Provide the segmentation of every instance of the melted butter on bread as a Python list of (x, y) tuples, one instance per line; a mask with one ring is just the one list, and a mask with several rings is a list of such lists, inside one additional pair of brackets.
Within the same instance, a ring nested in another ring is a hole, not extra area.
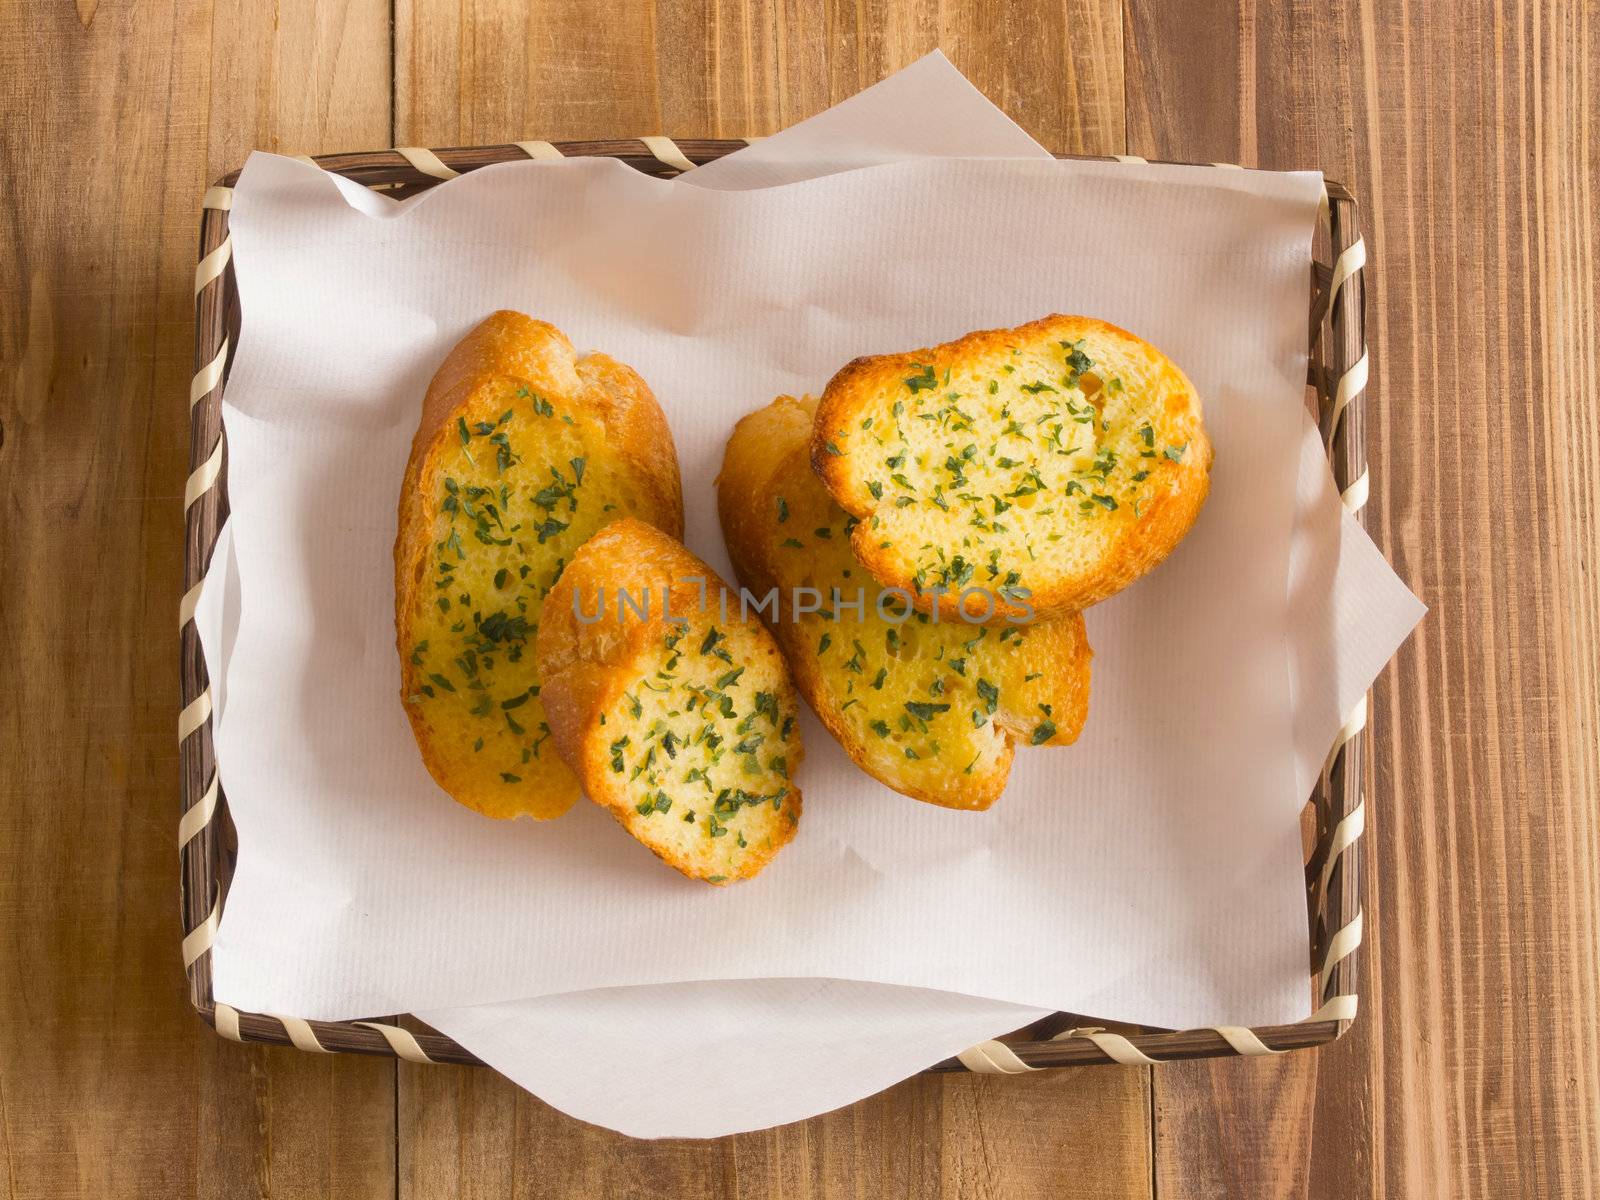
[(942, 346), (901, 354), (856, 359), (829, 381), (818, 408), (812, 443), (812, 463), (836, 501), (861, 521), (852, 534), (855, 553), (881, 582), (915, 592), (917, 608), (956, 613), (962, 591), (978, 588), (997, 595), (1000, 614), (1081, 609), (1110, 596), (1161, 562), (1192, 525), (1206, 496), (1212, 454), (1194, 389), (1178, 367), (1148, 343), (1103, 321), (1054, 315), (1016, 329), (981, 331)]
[(580, 361), (559, 331), (519, 314), (500, 313), (475, 329), (445, 364), (430, 391), (432, 431), (412, 452), (396, 549), (397, 602), (404, 703), (425, 762), (438, 783), (458, 801), (490, 816), (557, 817), (577, 800), (579, 782), (552, 747), (533, 647), (545, 601), (572, 555), (595, 531), (621, 516), (640, 516), (681, 531), (675, 457), (669, 472), (660, 455), (630, 454), (618, 426), (644, 424), (651, 438), (671, 438), (648, 390), (633, 372), (598, 355)]
[(757, 874), (794, 835), (801, 813), (801, 793), (793, 781), (803, 753), (797, 723), (798, 701), (782, 654), (760, 621), (742, 618), (738, 601), (709, 567), (675, 541), (638, 521), (622, 520), (600, 532), (577, 553), (549, 600), (537, 647), (557, 748), (581, 779), (585, 792), (649, 849), (683, 874), (718, 885)]

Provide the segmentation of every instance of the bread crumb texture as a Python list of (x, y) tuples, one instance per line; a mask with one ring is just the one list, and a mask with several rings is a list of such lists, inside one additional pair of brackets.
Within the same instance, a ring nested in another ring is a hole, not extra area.
[(880, 582), (913, 591), (918, 609), (953, 612), (985, 601), (959, 594), (975, 587), (996, 593), (995, 615), (1082, 609), (1112, 595), (1157, 565), (1192, 526), (1206, 495), (1212, 451), (1203, 426), (1200, 400), (1183, 372), (1151, 344), (1096, 318), (1055, 315), (1014, 329), (981, 331), (930, 349), (854, 360), (829, 381), (819, 404), (811, 447), (813, 466), (836, 501), (860, 521), (851, 535), (856, 555)]
[[(740, 422), (728, 445), (717, 491), (724, 534), (741, 583), (757, 600), (776, 587), (780, 604), (761, 610), (785, 650), (800, 691), (857, 764), (881, 783), (917, 799), (953, 808), (988, 808), (1006, 787), (1015, 745), (1060, 746), (1076, 740), (1087, 716), (1091, 653), (1080, 613), (990, 626), (918, 611), (882, 589), (852, 553), (852, 535), (863, 523), (836, 504), (811, 469), (809, 451), (817, 401), (783, 396)], [(809, 587), (824, 597), (819, 611), (797, 613), (790, 597)]]

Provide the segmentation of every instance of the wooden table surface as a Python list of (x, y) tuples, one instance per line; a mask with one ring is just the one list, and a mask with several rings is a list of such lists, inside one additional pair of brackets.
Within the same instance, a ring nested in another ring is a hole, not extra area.
[[(645, 4), (490, 0), (25, 0), (0, 7), (0, 962), (0, 1174), (12, 1196), (685, 1197), (1344, 1197), (1593, 1196), (1600, 1188), (1600, 945), (1596, 792), (1600, 766), (1596, 505), (1600, 498), (1600, 346), (1595, 321), (1600, 186), (1600, 8), (1585, 3), (1428, 5), (1400, 0), (1298, 2), (740, 0)], [(212, 1035), (189, 1011), (177, 949), (177, 631), (197, 207), (204, 185), (257, 149), (302, 152), (570, 137), (768, 134), (844, 98), (936, 46), (1049, 149), (1325, 169), (1365, 203), (1373, 373), (1369, 402), (1373, 536), (1433, 611), (1375, 690), (1361, 1019), (1341, 1043), (1279, 1060), (1054, 1071), (1027, 1078), (927, 1076), (808, 1123), (711, 1143), (638, 1143), (571, 1121), (488, 1072), (234, 1045)]]

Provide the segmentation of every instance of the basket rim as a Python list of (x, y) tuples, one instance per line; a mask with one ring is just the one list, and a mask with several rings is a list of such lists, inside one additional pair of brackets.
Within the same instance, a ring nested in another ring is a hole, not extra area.
[[(185, 499), (185, 580), (180, 616), (181, 919), (190, 1000), (202, 1019), (232, 1040), (292, 1044), (302, 1049), (387, 1055), (417, 1062), (481, 1062), (448, 1036), (401, 1027), (394, 1016), (368, 1021), (308, 1021), (292, 1016), (238, 1012), (213, 998), (209, 953), (231, 877), (231, 823), (214, 761), (209, 680), (192, 616), (218, 533), (227, 517), (226, 452), (221, 426), (221, 402), (241, 323), (227, 220), (238, 169), (220, 176), (204, 196), (196, 277), (196, 373), (190, 389), (191, 453)], [(1176, 1031), (1112, 1024), (1061, 1014), (929, 1068), (1013, 1073), (1031, 1069), (1106, 1062), (1142, 1062), (1273, 1053), (1322, 1045), (1341, 1037), (1355, 1017), (1360, 931), (1362, 784), (1367, 738), (1364, 704), (1342, 731), (1307, 806), (1315, 818), (1314, 849), (1306, 866), (1312, 979), (1320, 979), (1318, 1012), (1301, 1022), (1244, 1029), (1230, 1026)], [(1326, 181), (1327, 260), (1314, 259), (1309, 314), (1309, 384), (1317, 394), (1319, 420), (1340, 493), (1363, 526), (1367, 476), (1363, 429), (1367, 351), (1363, 275), (1366, 259), (1356, 198), (1338, 182)], [(668, 178), (742, 148), (749, 140), (651, 138), (500, 143), (435, 149), (409, 147), (320, 155), (306, 161), (377, 190), (405, 196), (489, 164), (555, 156), (617, 158), (646, 173)], [(1058, 159), (1145, 163), (1135, 156), (1056, 155)], [(1162, 164), (1223, 168), (1234, 164)]]

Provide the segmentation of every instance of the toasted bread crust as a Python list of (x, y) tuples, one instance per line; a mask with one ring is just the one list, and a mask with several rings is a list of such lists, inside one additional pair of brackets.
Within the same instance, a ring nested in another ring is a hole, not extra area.
[[(677, 837), (680, 819), (692, 829), (707, 815), (709, 799), (674, 776), (661, 784), (672, 811), (640, 812), (634, 778), (623, 772), (616, 746), (627, 737), (637, 746), (655, 735), (629, 702), (641, 685), (655, 692), (676, 675), (658, 670), (653, 656), (675, 627), (666, 614), (686, 619), (685, 657), (710, 628), (739, 629), (736, 653), (714, 662), (716, 672), (730, 663), (771, 682), (774, 744), (781, 713), (788, 779), (800, 764), (804, 752), (792, 719), (798, 701), (778, 646), (760, 622), (738, 620), (738, 601), (710, 567), (673, 539), (637, 520), (625, 519), (605, 527), (578, 551), (550, 596), (537, 640), (537, 654), (554, 746), (581, 781), (585, 793), (670, 866), (688, 876), (718, 884), (749, 878), (760, 872), (794, 835), (801, 811), (801, 790), (789, 782), (781, 808), (763, 805), (727, 820), (742, 820), (737, 853), (728, 839)], [(720, 716), (709, 702), (702, 706), (700, 719), (717, 723), (729, 747), (737, 718)], [(651, 596), (648, 617), (619, 606), (620, 589), (636, 599)], [(719, 612), (719, 593), (730, 598), (728, 622), (704, 616)], [(674, 763), (688, 762), (688, 746), (680, 740)], [(747, 715), (746, 697), (739, 696), (738, 716)], [(698, 802), (698, 814), (680, 815)]]
[[(1076, 740), (1087, 718), (1091, 655), (1080, 613), (1068, 613), (1026, 624), (1014, 645), (1030, 669), (1047, 682), (1016, 688), (1014, 669), (991, 714), (996, 731), (977, 770), (946, 744), (937, 763), (905, 759), (897, 749), (886, 754), (883, 741), (864, 726), (860, 707), (848, 716), (844, 706), (877, 699), (863, 676), (831, 675), (815, 645), (817, 626), (762, 611), (785, 653), (800, 693), (858, 766), (886, 786), (919, 800), (946, 807), (980, 810), (990, 807), (1006, 787), (1017, 741), (1060, 747)], [(830, 534), (844, 525), (843, 517), (811, 469), (811, 445), (817, 401), (783, 396), (740, 420), (729, 440), (717, 485), (719, 514), (728, 550), (741, 584), (759, 597), (776, 588), (781, 596), (796, 586), (848, 587), (849, 580), (835, 578), (823, 563), (839, 557)], [(987, 643), (966, 654), (959, 682), (952, 675), (945, 699), (970, 692), (971, 682), (988, 674), (1005, 684), (1007, 650)], [(869, 621), (858, 627), (837, 623), (840, 642), (883, 638), (886, 626)], [(1054, 731), (1034, 743), (1041, 721), (1034, 707), (1041, 698), (1050, 703)], [(828, 543), (793, 544), (818, 533), (817, 524), (830, 530)], [(906, 635), (940, 642), (925, 626)], [(948, 640), (951, 647), (976, 632), (969, 627)]]
[[(508, 391), (550, 398), (566, 412), (594, 422), (590, 440), (610, 458), (608, 466), (638, 494), (638, 514), (678, 537), (684, 525), (677, 459), (667, 421), (645, 382), (629, 368), (599, 353), (580, 360), (566, 336), (552, 325), (505, 309), (486, 318), (455, 346), (437, 370), (426, 393), (401, 488), (395, 550), (396, 637), (401, 664), (401, 697), (424, 763), (438, 784), (461, 804), (497, 818), (529, 815), (546, 820), (565, 812), (579, 798), (578, 782), (553, 755), (532, 762), (528, 785), (514, 789), (490, 762), (463, 764), (455, 739), (461, 732), (450, 720), (435, 721), (418, 698), (430, 677), (416, 654), (418, 622), (434, 602), (434, 562), (445, 459), (458, 448), (456, 424)], [(542, 540), (528, 547), (531, 561), (554, 560)]]
[[(930, 380), (944, 380), (948, 371), (1002, 371), (1016, 349), (1033, 349), (1052, 344), (1080, 344), (1097, 360), (1105, 350), (1139, 360), (1149, 369), (1149, 396), (1145, 398), (1156, 448), (1183, 447), (1181, 461), (1158, 454), (1147, 464), (1148, 485), (1141, 486), (1136, 516), (1126, 508), (1114, 517), (1090, 507), (1089, 516), (1118, 523), (1116, 533), (1086, 569), (1054, 574), (1033, 570), (1023, 560), (1003, 564), (1019, 572), (1030, 591), (1027, 606), (1040, 613), (1083, 609), (1116, 593), (1158, 565), (1192, 527), (1207, 496), (1213, 451), (1204, 427), (1199, 398), (1184, 373), (1152, 345), (1101, 319), (1054, 314), (1013, 329), (980, 330), (938, 346), (902, 353), (856, 358), (829, 380), (818, 405), (811, 441), (811, 463), (828, 490), (846, 511), (863, 520), (852, 536), (858, 558), (882, 584), (912, 591), (918, 609), (957, 615), (961, 601), (951, 593), (936, 598), (916, 587), (917, 570), (926, 566), (904, 541), (884, 538), (870, 519), (886, 512), (891, 496), (874, 496), (870, 490), (873, 444), (856, 432), (861, 421), (883, 407), (884, 397), (906, 397), (909, 376), (931, 369)], [(1002, 599), (995, 609), (995, 620), (1025, 612), (1026, 607)], [(946, 537), (953, 543), (961, 532), (958, 519), (946, 522)], [(985, 426), (976, 440), (992, 442), (1000, 429)]]

